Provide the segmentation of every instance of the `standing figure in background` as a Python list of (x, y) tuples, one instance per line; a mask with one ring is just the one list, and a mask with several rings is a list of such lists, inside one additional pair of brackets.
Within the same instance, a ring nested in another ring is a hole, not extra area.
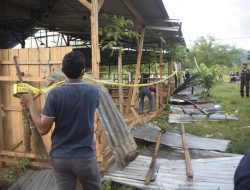
[[(139, 114), (143, 114), (144, 112), (144, 99), (146, 95), (149, 101), (149, 112), (152, 112), (153, 110), (153, 97), (151, 93), (151, 89), (150, 91), (149, 87), (145, 86), (141, 87), (139, 89), (139, 99), (140, 97), (139, 106)], [(142, 78), (140, 83), (142, 84), (146, 84), (148, 83), (148, 79), (146, 78)]]
[(247, 67), (247, 63), (245, 63), (244, 62), (243, 67), (240, 74), (240, 81), (241, 79), (240, 88), (240, 93), (242, 98), (244, 98), (244, 87), (245, 89), (245, 93), (247, 98), (249, 98), (249, 82), (250, 76), (249, 69)]
[(185, 70), (184, 80), (185, 79), (184, 81), (186, 81), (190, 79), (190, 72), (188, 68)]

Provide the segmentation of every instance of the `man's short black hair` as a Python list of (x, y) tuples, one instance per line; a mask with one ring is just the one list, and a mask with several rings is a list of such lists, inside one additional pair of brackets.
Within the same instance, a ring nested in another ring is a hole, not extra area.
[(78, 51), (72, 51), (68, 53), (64, 56), (62, 63), (62, 70), (65, 75), (69, 78), (72, 79), (76, 79), (80, 76), (81, 72), (85, 67), (85, 59), (84, 54)]
[(243, 63), (243, 66), (247, 66), (247, 63)]

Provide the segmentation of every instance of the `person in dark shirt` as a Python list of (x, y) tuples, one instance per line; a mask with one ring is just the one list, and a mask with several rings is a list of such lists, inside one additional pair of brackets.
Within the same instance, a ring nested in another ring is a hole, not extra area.
[(234, 190), (249, 190), (250, 188), (250, 149), (248, 149), (246, 153), (241, 160), (235, 171), (234, 178)]
[(50, 155), (52, 160), (52, 165), (57, 187), (60, 190), (75, 190), (77, 177), (80, 181), (84, 190), (98, 190), (102, 189), (99, 172), (94, 149), (94, 120), (96, 108), (98, 107), (99, 101), (99, 90), (93, 86), (85, 83), (81, 80), (84, 73), (85, 58), (81, 52), (74, 51), (65, 55), (62, 62), (62, 71), (68, 78), (64, 85), (50, 91), (47, 97), (42, 115), (39, 115), (31, 93), (22, 96), (21, 101), (22, 105), (28, 106), (33, 120), (39, 132), (43, 135), (47, 134), (55, 122), (55, 128), (51, 136), (52, 144)]
[(250, 75), (248, 67), (247, 69), (247, 65), (245, 62), (243, 65), (243, 69), (241, 70), (240, 77), (241, 82), (240, 85), (240, 93), (242, 98), (244, 98), (244, 87), (245, 89), (245, 93), (247, 98), (249, 98), (249, 83)]

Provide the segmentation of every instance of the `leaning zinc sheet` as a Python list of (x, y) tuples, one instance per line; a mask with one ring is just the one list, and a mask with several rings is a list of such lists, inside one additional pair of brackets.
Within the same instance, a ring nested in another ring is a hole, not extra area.
[[(201, 159), (196, 159), (192, 160), (192, 167), (194, 176), (192, 180), (188, 180), (186, 176), (186, 169), (184, 160), (177, 160), (157, 159), (157, 163), (159, 167), (159, 169), (156, 175), (156, 180), (152, 182), (148, 185), (144, 185), (145, 176), (151, 161), (151, 157), (142, 156), (140, 155), (123, 170), (122, 171), (118, 170), (112, 171), (108, 173), (104, 176), (105, 180), (110, 178), (114, 181), (127, 185), (142, 189), (174, 190), (233, 190), (233, 178), (235, 170), (242, 156), (228, 157), (217, 158)], [(137, 176), (141, 176), (140, 178)]]
[[(186, 134), (187, 142), (189, 148), (207, 150), (225, 151), (227, 148), (230, 142), (229, 140), (225, 140), (208, 138), (193, 136), (195, 135)], [(159, 129), (159, 128), (154, 125), (153, 123), (149, 122), (145, 122), (135, 129), (131, 131), (135, 138), (142, 139), (147, 141), (154, 142), (156, 141)], [(181, 135), (177, 133), (169, 132), (167, 132), (162, 135), (161, 140), (161, 144), (176, 148), (182, 148), (182, 142)]]

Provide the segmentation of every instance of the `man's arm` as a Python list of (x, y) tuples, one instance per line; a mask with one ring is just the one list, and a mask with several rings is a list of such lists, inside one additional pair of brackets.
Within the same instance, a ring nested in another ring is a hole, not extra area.
[(50, 130), (51, 129), (54, 122), (54, 118), (53, 117), (49, 117), (41, 116), (40, 113), (38, 113), (36, 105), (33, 99), (33, 97), (31, 93), (27, 93), (29, 94), (22, 95), (21, 100), (21, 104), (28, 107), (33, 121), (38, 130), (41, 135), (46, 135)]

